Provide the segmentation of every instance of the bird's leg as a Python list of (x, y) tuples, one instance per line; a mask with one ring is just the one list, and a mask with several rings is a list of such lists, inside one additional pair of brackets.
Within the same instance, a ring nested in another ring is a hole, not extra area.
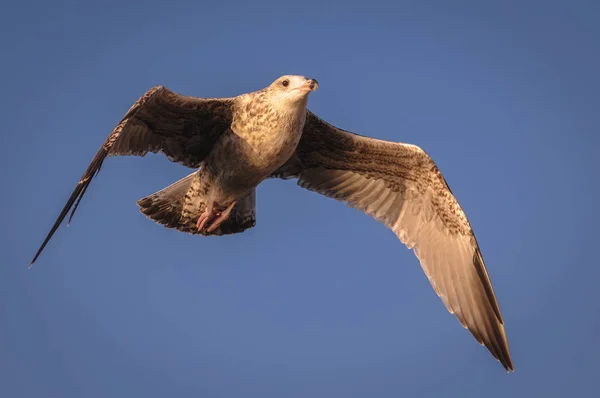
[(200, 231), (204, 228), (205, 225), (213, 214), (212, 215), (213, 210), (214, 200), (210, 197), (204, 211), (199, 217), (197, 223), (197, 230)]
[(224, 210), (218, 214), (218, 216), (211, 224), (207, 231), (207, 232), (211, 232), (215, 230), (222, 223), (228, 218), (232, 210), (236, 203), (236, 201), (234, 201)]

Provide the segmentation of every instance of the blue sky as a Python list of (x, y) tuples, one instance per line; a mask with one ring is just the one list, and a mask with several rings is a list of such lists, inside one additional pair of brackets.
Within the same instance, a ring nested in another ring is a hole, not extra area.
[[(146, 1), (140, 2), (43, 2), (39, 0), (5, 3), (0, 18), (2, 93), (0, 104), (2, 249), (0, 255), (0, 395), (8, 397), (163, 397), (167, 395), (219, 397), (446, 396), (476, 397), (593, 395), (598, 375), (600, 304), (596, 294), (600, 273), (597, 260), (598, 176), (600, 63), (598, 5), (591, 1), (400, 1), (396, 3), (242, 2), (219, 3)], [(167, 230), (141, 216), (134, 201), (172, 183), (189, 172), (159, 156), (110, 158), (87, 193), (70, 227), (62, 226), (32, 270), (26, 267), (95, 152), (131, 104), (151, 86), (161, 84), (186, 95), (229, 96), (260, 89), (282, 74), (300, 74), (317, 78), (321, 88), (311, 96), (308, 108), (335, 125), (361, 134), (419, 145), (434, 158), (472, 223), (503, 312), (516, 372), (509, 375), (447, 312), (412, 255), (386, 227), (347, 206), (297, 187), (294, 182), (266, 181), (258, 190), (257, 227), (234, 237), (207, 239)]]

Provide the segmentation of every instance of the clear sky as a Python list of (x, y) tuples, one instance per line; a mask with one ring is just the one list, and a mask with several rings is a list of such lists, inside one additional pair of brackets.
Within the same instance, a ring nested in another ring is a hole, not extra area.
[[(0, 396), (5, 397), (368, 397), (589, 397), (596, 389), (600, 365), (597, 241), (600, 103), (599, 2), (590, 1), (400, 1), (396, 3), (244, 2), (109, 1), (92, 3), (31, 0), (4, 2), (0, 14), (1, 77), (0, 116), (0, 207), (3, 235), (0, 254)], [(301, 74), (319, 79), (320, 89), (311, 95), (308, 108), (334, 125), (365, 135), (419, 145), (434, 158), (468, 216), (479, 241), (503, 313), (516, 372), (509, 375), (444, 308), (414, 257), (389, 230), (364, 214), (296, 186), (292, 181), (267, 181), (258, 188), (257, 227), (236, 236), (209, 239), (168, 230), (141, 215), (134, 201), (168, 185), (189, 172), (161, 156), (109, 158), (87, 193), (70, 227), (63, 226), (31, 270), (28, 264), (93, 155), (132, 103), (151, 86), (162, 84), (180, 93), (199, 96), (231, 96), (262, 88), (282, 74)]]

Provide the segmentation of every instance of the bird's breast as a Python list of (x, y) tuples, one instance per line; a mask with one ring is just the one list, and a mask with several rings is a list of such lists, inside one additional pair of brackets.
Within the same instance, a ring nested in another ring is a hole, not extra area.
[(297, 115), (282, 115), (275, 112), (266, 112), (252, 118), (248, 118), (242, 123), (232, 123), (231, 154), (235, 155), (240, 162), (246, 166), (252, 168), (264, 169), (264, 173), (270, 173), (275, 169), (279, 167), (292, 156), (300, 140), (305, 120), (305, 112)]

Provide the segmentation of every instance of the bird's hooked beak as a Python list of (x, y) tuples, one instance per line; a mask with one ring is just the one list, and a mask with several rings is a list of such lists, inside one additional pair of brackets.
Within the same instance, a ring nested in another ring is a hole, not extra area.
[(318, 89), (319, 85), (316, 79), (308, 79), (299, 87), (297, 89), (304, 93), (306, 93), (314, 91)]

